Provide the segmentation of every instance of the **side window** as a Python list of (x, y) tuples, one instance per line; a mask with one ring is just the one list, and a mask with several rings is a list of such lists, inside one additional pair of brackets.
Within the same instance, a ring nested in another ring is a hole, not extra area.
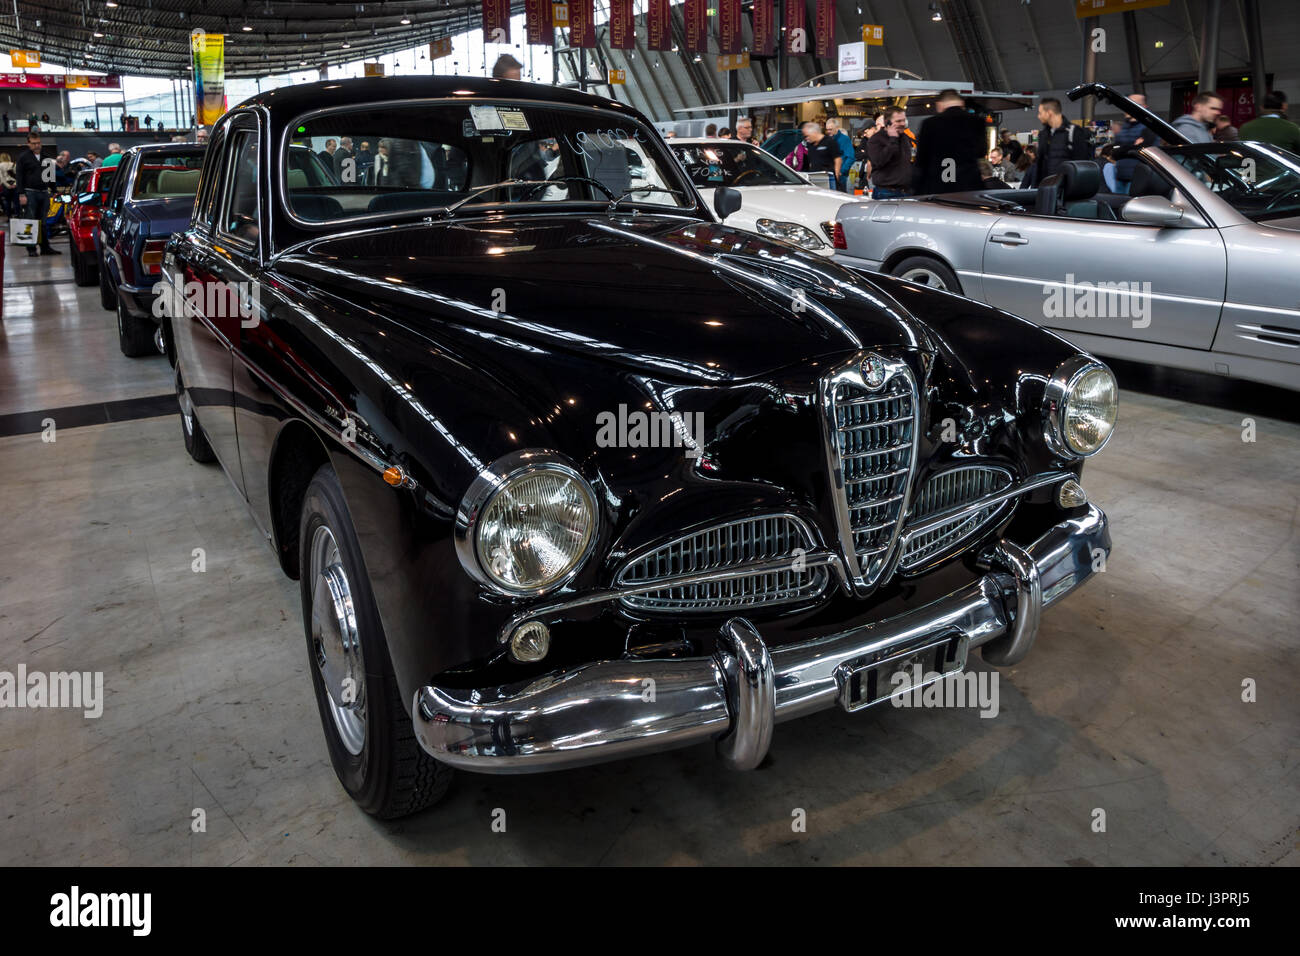
[(259, 218), (257, 204), (257, 131), (244, 129), (233, 132), (227, 154), (227, 170), (220, 200), (220, 212), (218, 231), (238, 241), (249, 244), (256, 244), (259, 234)]
[(105, 208), (116, 208), (122, 194), (122, 185), (128, 177), (128, 170), (125, 163), (120, 163), (116, 168), (112, 176), (105, 202)]
[(225, 136), (225, 126), (218, 129), (211, 138), (205, 158), (197, 196), (192, 217), (193, 225), (201, 232), (210, 233), (213, 226), (215, 199), (219, 191), (218, 187), (221, 177), (221, 159)]

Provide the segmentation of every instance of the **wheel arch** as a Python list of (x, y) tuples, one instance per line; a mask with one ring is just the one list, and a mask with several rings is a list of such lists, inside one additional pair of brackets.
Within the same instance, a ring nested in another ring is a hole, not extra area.
[(267, 485), (273, 544), (282, 569), (289, 578), (296, 580), (300, 577), (299, 522), (305, 492), (313, 476), (322, 465), (332, 461), (326, 442), (313, 426), (297, 418), (286, 421), (277, 434), (268, 465)]
[(906, 259), (916, 256), (921, 256), (933, 259), (943, 264), (956, 274), (960, 274), (953, 263), (947, 259), (944, 255), (930, 247), (918, 246), (905, 246), (891, 251), (882, 263), (880, 271), (892, 274), (892, 269)]

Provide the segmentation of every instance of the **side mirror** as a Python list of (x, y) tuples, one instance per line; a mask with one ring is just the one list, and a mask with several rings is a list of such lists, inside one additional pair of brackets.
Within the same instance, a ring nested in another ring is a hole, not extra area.
[(90, 207), (97, 207), (101, 205), (101, 200), (100, 195), (96, 192), (87, 192), (79, 195), (76, 200), (79, 205)]
[(1169, 226), (1178, 224), (1184, 218), (1184, 210), (1160, 196), (1141, 196), (1130, 199), (1122, 208), (1122, 217), (1126, 221), (1138, 224), (1146, 224), (1160, 226)]
[(726, 187), (715, 188), (713, 199), (714, 209), (720, 220), (724, 221), (728, 216), (737, 212), (741, 208), (742, 200), (742, 195), (740, 191), (734, 188)]

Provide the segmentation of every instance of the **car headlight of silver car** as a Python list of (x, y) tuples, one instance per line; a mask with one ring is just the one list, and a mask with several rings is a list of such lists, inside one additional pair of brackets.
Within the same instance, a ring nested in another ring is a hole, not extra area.
[(456, 522), (457, 551), (463, 567), (474, 578), (508, 595), (539, 595), (562, 585), (577, 572), (595, 542), (598, 519), (595, 494), (583, 477), (562, 457), (548, 451), (527, 451), (506, 456), (485, 469), (471, 485), (458, 510)]
[(1118, 389), (1114, 375), (1108, 367), (1089, 356), (1080, 355), (1068, 360), (1058, 367), (1049, 380), (1044, 398), (1044, 434), (1049, 447), (1058, 454), (1074, 458), (1093, 455), (1104, 446), (1112, 434), (1118, 411)]
[(797, 223), (767, 219), (757, 219), (756, 225), (757, 231), (761, 234), (786, 241), (806, 249), (813, 250), (824, 248), (827, 244), (816, 233)]

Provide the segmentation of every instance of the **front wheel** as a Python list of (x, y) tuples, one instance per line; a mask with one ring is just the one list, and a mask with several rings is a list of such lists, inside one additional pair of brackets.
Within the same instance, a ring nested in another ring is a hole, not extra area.
[(940, 260), (927, 256), (913, 256), (900, 261), (890, 270), (890, 274), (911, 281), (934, 288), (962, 295), (960, 283), (954, 271)]
[(417, 744), (411, 715), (397, 685), (382, 627), (338, 478), (328, 463), (317, 471), (305, 493), (300, 523), (300, 591), (312, 679), (327, 745), (335, 772), (347, 793), (369, 814), (386, 819), (404, 816), (432, 806), (446, 794), (453, 770), (431, 758)]

